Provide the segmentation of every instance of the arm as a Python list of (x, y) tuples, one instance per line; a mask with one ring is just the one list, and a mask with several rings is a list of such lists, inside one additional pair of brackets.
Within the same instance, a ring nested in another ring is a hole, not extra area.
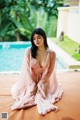
[(49, 60), (50, 64), (47, 72), (43, 77), (42, 75), (42, 78), (38, 84), (38, 88), (41, 93), (45, 99), (46, 95), (45, 97), (49, 83), (49, 79), (51, 75), (54, 70), (56, 58), (56, 54), (53, 52), (51, 52), (50, 55), (50, 62)]
[(50, 79), (49, 78), (54, 70), (56, 60), (56, 56), (55, 52), (51, 52), (50, 55), (50, 62), (49, 60), (50, 63), (47, 73), (43, 76), (41, 81), (43, 81), (44, 83), (48, 82), (46, 81)]

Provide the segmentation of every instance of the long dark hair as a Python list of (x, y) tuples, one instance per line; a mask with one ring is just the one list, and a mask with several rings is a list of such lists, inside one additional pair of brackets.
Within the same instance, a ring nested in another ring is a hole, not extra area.
[(37, 54), (38, 47), (34, 44), (33, 39), (34, 34), (37, 34), (42, 36), (44, 40), (44, 45), (47, 50), (48, 47), (46, 34), (43, 29), (39, 28), (37, 28), (32, 32), (31, 39), (31, 43), (32, 45), (31, 50), (31, 54), (33, 58), (36, 58)]

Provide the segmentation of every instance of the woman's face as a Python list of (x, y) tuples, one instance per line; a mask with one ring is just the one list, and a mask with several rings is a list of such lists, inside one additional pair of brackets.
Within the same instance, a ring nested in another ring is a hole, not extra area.
[(34, 34), (33, 39), (34, 44), (38, 47), (40, 47), (44, 46), (44, 38), (42, 36), (38, 34)]

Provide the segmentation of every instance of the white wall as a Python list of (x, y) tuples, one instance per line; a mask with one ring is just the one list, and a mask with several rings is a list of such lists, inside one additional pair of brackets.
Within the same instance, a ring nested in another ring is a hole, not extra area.
[(80, 43), (80, 8), (78, 7), (59, 7), (58, 10), (58, 16), (57, 31), (57, 37), (59, 37), (62, 30), (63, 32), (64, 30), (65, 35), (67, 35), (67, 36), (75, 41)]

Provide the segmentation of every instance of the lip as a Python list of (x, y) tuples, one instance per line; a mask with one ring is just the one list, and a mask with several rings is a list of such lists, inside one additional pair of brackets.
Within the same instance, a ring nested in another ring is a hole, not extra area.
[(35, 43), (38, 44), (40, 43)]

